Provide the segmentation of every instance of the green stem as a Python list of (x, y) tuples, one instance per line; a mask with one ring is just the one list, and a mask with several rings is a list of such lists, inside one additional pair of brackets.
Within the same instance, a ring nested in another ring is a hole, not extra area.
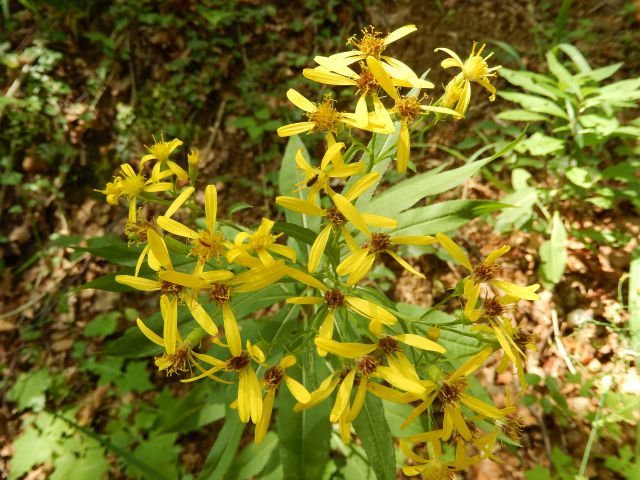
[(606, 396), (612, 384), (612, 380), (610, 376), (606, 376), (603, 378), (604, 390), (600, 397), (597, 412), (592, 424), (592, 429), (589, 436), (582, 459), (577, 478), (585, 478), (584, 475), (592, 447), (594, 442), (597, 437), (598, 431), (600, 427), (600, 420)]

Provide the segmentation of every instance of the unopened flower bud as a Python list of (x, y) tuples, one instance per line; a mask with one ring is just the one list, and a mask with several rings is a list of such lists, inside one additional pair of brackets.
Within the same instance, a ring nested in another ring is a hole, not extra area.
[(192, 149), (187, 156), (188, 160), (189, 177), (192, 183), (195, 183), (198, 175), (199, 157), (199, 153), (196, 149)]
[(435, 341), (437, 341), (440, 335), (440, 328), (436, 326), (432, 326), (428, 328), (427, 332), (427, 336), (430, 340)]

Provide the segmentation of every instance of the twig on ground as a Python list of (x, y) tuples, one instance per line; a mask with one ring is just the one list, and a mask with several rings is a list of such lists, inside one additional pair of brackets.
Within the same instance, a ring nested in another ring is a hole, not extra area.
[(562, 342), (561, 337), (558, 321), (557, 310), (552, 305), (551, 310), (551, 315), (556, 346), (557, 346), (558, 352), (561, 357), (565, 362), (571, 374), (576, 374), (576, 370), (574, 367)]

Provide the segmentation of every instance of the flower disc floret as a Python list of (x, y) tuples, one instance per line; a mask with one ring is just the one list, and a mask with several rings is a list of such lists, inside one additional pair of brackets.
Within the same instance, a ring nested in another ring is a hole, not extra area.
[(397, 352), (401, 351), (400, 345), (398, 341), (391, 337), (387, 336), (379, 340), (378, 344), (381, 350), (387, 355), (391, 355)]
[(339, 211), (337, 207), (330, 207), (326, 212), (326, 216), (329, 221), (336, 227), (340, 227), (347, 223), (348, 221), (344, 215)]
[(212, 233), (206, 230), (200, 230), (197, 237), (194, 240), (190, 251), (190, 255), (198, 257), (204, 261), (207, 261), (213, 258), (220, 258), (224, 253), (224, 238), (222, 234), (218, 233)]
[(335, 100), (333, 99), (331, 94), (326, 94), (322, 102), (317, 105), (316, 110), (310, 111), (305, 113), (309, 121), (314, 124), (308, 133), (319, 132), (326, 132), (337, 133), (338, 127), (342, 121), (341, 114), (335, 108)]
[(388, 234), (384, 233), (373, 233), (371, 239), (371, 253), (376, 254), (381, 253), (388, 249), (391, 244), (391, 238)]
[(357, 89), (357, 95), (362, 95), (366, 96), (376, 91), (380, 86), (376, 78), (372, 72), (367, 68), (363, 62), (360, 63), (361, 70), (360, 74), (355, 81)]
[(176, 349), (174, 353), (170, 354), (166, 353), (155, 358), (154, 362), (160, 371), (166, 371), (166, 375), (170, 376), (179, 372), (187, 371), (189, 366), (189, 352), (185, 345)]
[(161, 293), (165, 295), (172, 295), (177, 297), (181, 295), (183, 291), (184, 287), (175, 283), (165, 280), (160, 280), (159, 285)]
[(249, 355), (246, 351), (242, 351), (239, 355), (232, 357), (228, 360), (226, 362), (225, 366), (225, 370), (230, 371), (239, 371), (243, 369), (249, 365), (250, 359)]
[(213, 283), (209, 291), (209, 295), (210, 299), (220, 305), (227, 304), (230, 300), (232, 291), (232, 287), (228, 285), (219, 283)]
[(408, 95), (400, 98), (399, 100), (396, 100), (395, 108), (404, 122), (412, 123), (415, 119), (422, 111), (420, 101), (417, 96)]
[(325, 292), (324, 298), (328, 308), (332, 309), (342, 307), (344, 304), (345, 297), (339, 290), (334, 288)]
[(499, 268), (497, 264), (493, 263), (489, 264), (483, 262), (475, 266), (473, 272), (473, 277), (476, 282), (487, 282), (494, 278)]
[(275, 388), (279, 386), (282, 381), (284, 372), (282, 368), (278, 366), (274, 366), (265, 371), (264, 377), (264, 381), (268, 388)]
[(524, 431), (525, 425), (520, 415), (510, 414), (500, 421), (499, 426), (504, 435), (511, 440), (515, 442), (519, 442), (522, 438)]
[(505, 313), (505, 306), (499, 301), (497, 297), (492, 297), (485, 300), (483, 307), (483, 316), (493, 319), (500, 317)]
[(378, 361), (374, 357), (370, 356), (364, 356), (358, 361), (357, 366), (358, 370), (360, 371), (362, 375), (371, 375), (377, 369), (378, 365)]
[(449, 382), (449, 381), (443, 382), (438, 392), (438, 397), (444, 407), (451, 405), (458, 405), (461, 397), (467, 387), (467, 382), (463, 377)]
[(352, 45), (362, 52), (365, 57), (370, 56), (377, 58), (379, 57), (386, 47), (385, 38), (382, 33), (376, 30), (373, 26), (362, 28), (360, 39), (355, 35), (348, 39), (347, 45)]

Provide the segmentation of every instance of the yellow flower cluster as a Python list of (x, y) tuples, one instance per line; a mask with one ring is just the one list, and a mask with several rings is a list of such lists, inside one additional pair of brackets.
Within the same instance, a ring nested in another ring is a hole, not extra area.
[[(468, 379), (497, 351), (502, 350), (501, 370), (513, 365), (522, 379), (526, 348), (534, 348), (534, 335), (510, 322), (508, 310), (519, 299), (536, 300), (538, 284), (524, 287), (499, 279), (497, 261), (510, 247), (499, 248), (475, 267), (463, 250), (444, 234), (407, 236), (393, 233), (402, 227), (397, 220), (357, 207), (359, 198), (374, 191), (382, 174), (371, 170), (379, 158), (354, 160), (353, 147), (357, 142), (348, 130), (355, 128), (391, 138), (397, 130), (398, 171), (407, 171), (411, 125), (431, 113), (435, 122), (447, 115), (461, 118), (468, 105), (469, 81), (486, 86), (492, 71), (477, 51), (464, 63), (448, 50), (453, 59), (442, 63), (444, 67), (459, 66), (462, 72), (453, 81), (459, 97), (448, 91), (433, 105), (425, 105), (419, 91), (434, 86), (398, 60), (384, 54), (388, 45), (417, 30), (410, 24), (385, 36), (371, 28), (348, 40), (355, 50), (315, 59), (318, 67), (302, 72), (306, 78), (329, 85), (356, 87), (354, 114), (337, 111), (332, 96), (314, 104), (295, 90), (289, 90), (287, 98), (306, 113), (308, 120), (279, 128), (280, 136), (324, 131), (327, 149), (318, 163), (299, 150), (295, 158), (300, 180), (295, 191), (276, 198), (277, 205), (308, 218), (319, 217), (319, 226), (308, 246), (296, 249), (291, 241), (287, 245), (273, 220), (264, 218), (255, 230), (218, 221), (218, 193), (214, 184), (205, 185), (203, 197), (196, 197), (198, 153), (188, 154), (188, 173), (169, 157), (183, 143), (177, 139), (155, 142), (141, 160), (138, 172), (129, 164), (101, 191), (113, 205), (122, 197), (130, 202), (126, 233), (131, 243), (144, 246), (132, 275), (117, 275), (117, 282), (145, 292), (159, 292), (159, 308), (163, 321), (162, 334), (156, 333), (139, 318), (136, 323), (145, 336), (164, 350), (155, 360), (160, 370), (181, 375), (184, 382), (207, 379), (236, 386), (237, 398), (232, 404), (242, 421), (255, 423), (255, 442), (261, 442), (269, 428), (276, 395), (282, 382), (297, 401), (293, 411), (305, 410), (333, 397), (329, 421), (336, 424), (345, 444), (351, 440), (351, 428), (370, 394), (391, 402), (414, 405), (403, 426), (426, 414), (433, 430), (401, 439), (400, 446), (411, 463), (403, 472), (432, 479), (449, 479), (454, 472), (484, 458), (491, 458), (499, 433), (517, 441), (522, 429), (512, 396), (502, 409), (474, 397)], [(375, 263), (388, 256), (413, 275), (424, 278), (397, 250), (407, 245), (419, 246), (438, 245), (469, 272), (461, 287), (466, 304), (457, 324), (469, 326), (486, 345), (465, 361), (447, 357), (446, 349), (437, 342), (439, 329), (411, 322), (362, 286)], [(301, 324), (289, 345), (244, 336), (233, 306), (238, 294), (258, 291), (279, 283), (291, 294), (279, 308), (297, 308), (313, 322)], [(331, 372), (316, 385), (294, 370), (299, 355), (312, 355)], [(171, 195), (165, 213), (149, 220), (137, 213), (137, 200), (158, 201), (152, 194)], [(195, 327), (184, 340), (179, 329), (179, 310), (188, 311)], [(444, 458), (442, 444), (450, 441), (455, 449), (455, 459)], [(414, 452), (410, 444), (427, 444), (428, 457)]]

